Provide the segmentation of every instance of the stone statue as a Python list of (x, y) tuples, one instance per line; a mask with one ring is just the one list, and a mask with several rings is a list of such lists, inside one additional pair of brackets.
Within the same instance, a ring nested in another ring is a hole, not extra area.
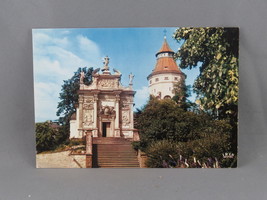
[(92, 73), (94, 75), (98, 73), (100, 69), (101, 68), (99, 68), (95, 69)]
[(80, 73), (80, 84), (84, 84), (85, 73), (83, 71), (81, 72)]
[(109, 63), (109, 58), (107, 55), (104, 59), (104, 63), (103, 61), (104, 66), (102, 70), (103, 71), (108, 71), (109, 69), (108, 65)]
[(121, 75), (121, 72), (118, 70), (114, 68), (113, 69), (114, 73), (117, 75)]
[(129, 75), (129, 85), (132, 85), (133, 83), (134, 76), (131, 72)]

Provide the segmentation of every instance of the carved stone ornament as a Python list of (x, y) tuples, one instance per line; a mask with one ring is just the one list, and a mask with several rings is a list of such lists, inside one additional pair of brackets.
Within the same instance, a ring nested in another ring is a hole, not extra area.
[(109, 79), (103, 79), (99, 81), (99, 86), (109, 88), (114, 88), (115, 86), (115, 82), (113, 80)]
[(115, 115), (116, 111), (115, 113), (114, 107), (110, 106), (105, 106), (100, 109), (100, 114), (105, 115)]
[(83, 109), (87, 110), (91, 110), (95, 108), (94, 107), (93, 104), (84, 104), (83, 107)]
[(94, 100), (91, 98), (85, 98), (85, 102), (88, 103), (90, 103)]
[(91, 112), (86, 112), (84, 115), (84, 124), (85, 126), (89, 126), (93, 124), (93, 113)]
[(122, 104), (122, 108), (125, 109), (129, 110), (130, 108), (131, 107), (127, 104)]
[(130, 123), (129, 115), (129, 111), (122, 111), (122, 125), (125, 126), (129, 125)]

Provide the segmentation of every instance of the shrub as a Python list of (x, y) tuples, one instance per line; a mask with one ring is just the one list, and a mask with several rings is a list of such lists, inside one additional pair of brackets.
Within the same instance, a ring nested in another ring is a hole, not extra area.
[(148, 147), (146, 152), (148, 157), (146, 165), (151, 168), (162, 168), (164, 167), (163, 163), (166, 162), (169, 166), (173, 166), (173, 168), (176, 164), (177, 159), (178, 159), (180, 154), (179, 150), (181, 150), (179, 146), (179, 145), (167, 140), (162, 140), (160, 141), (154, 142)]
[(61, 144), (63, 144), (66, 139), (66, 135), (61, 128), (62, 127), (55, 128), (51, 126), (51, 122), (46, 122), (42, 123), (36, 123), (36, 147), (37, 153), (44, 152), (42, 151), (54, 150)]

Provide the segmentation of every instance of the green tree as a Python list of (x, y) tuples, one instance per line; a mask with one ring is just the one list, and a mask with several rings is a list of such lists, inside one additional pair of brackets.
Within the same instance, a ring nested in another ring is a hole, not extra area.
[(181, 48), (176, 54), (176, 58), (181, 60), (180, 67), (184, 69), (186, 68), (190, 69), (194, 67), (200, 66), (200, 73), (195, 82), (193, 87), (198, 96), (198, 101), (197, 101), (201, 108), (210, 112), (215, 116), (219, 117), (220, 119), (229, 117), (236, 122), (237, 120), (238, 87), (238, 35), (239, 33), (238, 28), (211, 28), (178, 28), (174, 34), (174, 38), (179, 42), (183, 42)]
[(181, 155), (191, 159), (196, 156), (199, 161), (204, 161), (209, 158), (217, 158), (222, 160), (222, 154), (229, 151), (231, 146), (230, 138), (231, 132), (231, 127), (228, 121), (214, 119), (205, 113), (197, 114), (193, 112), (182, 109), (177, 103), (170, 99), (162, 100), (158, 100), (155, 98), (151, 97), (150, 101), (144, 107), (141, 111), (139, 110), (136, 124), (140, 134), (140, 143), (135, 142), (133, 145), (136, 150), (138, 148), (147, 153), (148, 157), (148, 166), (153, 167), (163, 167), (162, 162), (164, 160), (168, 163), (172, 163), (174, 158), (176, 159)]
[(190, 111), (186, 111), (183, 109), (176, 103), (172, 100), (168, 99), (163, 100), (159, 100), (153, 97), (152, 96), (147, 105), (143, 109), (141, 113), (136, 120), (137, 120), (137, 128), (139, 129), (141, 142), (142, 142), (144, 147), (150, 144), (155, 141), (167, 139), (172, 141), (185, 142), (194, 140), (206, 137), (209, 133), (214, 132), (224, 133), (229, 133), (229, 127), (225, 121), (225, 129), (219, 129), (219, 126), (215, 126), (212, 124), (217, 124), (221, 120), (215, 120), (206, 114), (205, 113), (199, 114)]
[(194, 107), (194, 103), (193, 103), (187, 98), (191, 96), (191, 87), (190, 85), (186, 85), (185, 82), (179, 82), (175, 84), (174, 85), (173, 91), (175, 95), (173, 96), (172, 100), (174, 100), (180, 107), (181, 108), (185, 110), (189, 110), (190, 108)]
[(36, 131), (36, 149), (38, 153), (43, 152), (41, 151), (53, 150), (64, 140), (64, 136), (61, 131), (60, 127), (58, 128), (54, 128), (52, 127), (52, 123), (47, 121), (48, 122), (40, 123), (36, 123), (35, 127)]
[(92, 74), (93, 68), (89, 68), (86, 67), (82, 68), (78, 68), (78, 69), (70, 79), (66, 80), (64, 80), (64, 85), (63, 83), (60, 95), (60, 102), (59, 102), (57, 107), (58, 109), (56, 114), (59, 116), (59, 121), (64, 127), (66, 132), (69, 132), (69, 121), (71, 116), (76, 110), (75, 106), (78, 102), (78, 92), (80, 83), (80, 73), (83, 71), (85, 75), (84, 82), (85, 85), (89, 85), (91, 83), (92, 79)]

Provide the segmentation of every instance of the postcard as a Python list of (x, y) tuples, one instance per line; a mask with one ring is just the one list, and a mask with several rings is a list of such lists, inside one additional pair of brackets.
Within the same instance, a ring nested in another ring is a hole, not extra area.
[(234, 27), (145, 27), (141, 28), (91, 28), (59, 29), (32, 29), (33, 45), (34, 89), (35, 101), (36, 167), (41, 168), (230, 168), (237, 167), (238, 100), (239, 62), (239, 29)]

